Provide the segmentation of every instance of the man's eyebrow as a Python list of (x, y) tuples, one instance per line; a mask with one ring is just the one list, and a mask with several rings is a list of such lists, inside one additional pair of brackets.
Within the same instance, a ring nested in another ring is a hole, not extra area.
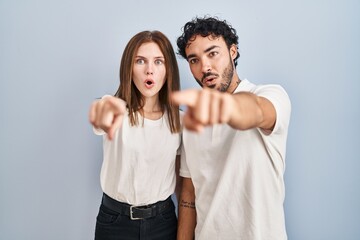
[[(204, 53), (210, 52), (211, 51), (215, 48), (219, 48), (219, 46), (215, 45), (213, 45), (208, 48), (204, 50)], [(187, 59), (191, 58), (196, 57), (196, 54), (189, 54), (187, 57)]]
[(215, 45), (213, 45), (211, 46), (204, 51), (206, 53), (214, 49), (215, 48), (219, 48), (219, 46)]

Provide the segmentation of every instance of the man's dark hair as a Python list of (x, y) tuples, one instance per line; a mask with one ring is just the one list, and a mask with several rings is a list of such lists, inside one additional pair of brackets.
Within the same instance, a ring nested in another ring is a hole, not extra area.
[[(205, 17), (201, 18), (197, 17), (192, 20), (186, 23), (183, 28), (183, 33), (177, 40), (178, 52), (183, 58), (188, 59), (185, 52), (185, 48), (188, 46), (189, 42), (193, 40), (196, 35), (199, 35), (203, 37), (206, 37), (210, 35), (214, 37), (218, 37), (222, 36), (224, 39), (229, 49), (234, 43), (238, 48), (238, 37), (234, 28), (228, 23), (224, 20), (220, 20), (214, 17)], [(237, 52), (237, 56), (234, 60), (235, 67), (237, 64), (237, 60), (240, 56), (239, 52)]]

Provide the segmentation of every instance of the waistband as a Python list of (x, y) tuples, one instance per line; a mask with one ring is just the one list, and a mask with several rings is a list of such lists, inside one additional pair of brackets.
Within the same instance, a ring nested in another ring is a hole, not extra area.
[(157, 202), (158, 203), (150, 204), (151, 205), (138, 206), (130, 205), (126, 203), (120, 202), (110, 197), (104, 193), (103, 195), (102, 202), (103, 205), (108, 208), (123, 215), (129, 216), (131, 220), (137, 220), (149, 218), (157, 216), (160, 213), (164, 211), (168, 208), (173, 204), (172, 200), (170, 195), (166, 200)]

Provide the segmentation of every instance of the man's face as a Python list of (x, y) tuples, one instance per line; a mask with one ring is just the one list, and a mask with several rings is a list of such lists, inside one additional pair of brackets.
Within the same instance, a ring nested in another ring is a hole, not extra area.
[(222, 36), (215, 38), (211, 36), (203, 37), (198, 34), (194, 40), (190, 40), (188, 45), (185, 50), (190, 69), (197, 82), (203, 87), (207, 87), (219, 90), (219, 91), (232, 93), (235, 89), (237, 85), (234, 72), (235, 69), (233, 60), (236, 56), (237, 52), (236, 46), (232, 46), (229, 50)]

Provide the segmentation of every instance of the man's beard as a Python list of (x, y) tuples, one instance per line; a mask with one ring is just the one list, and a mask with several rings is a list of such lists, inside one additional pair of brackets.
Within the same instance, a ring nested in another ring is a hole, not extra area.
[(234, 72), (234, 67), (232, 63), (231, 58), (228, 65), (226, 68), (225, 68), (221, 76), (224, 81), (220, 83), (220, 88), (216, 90), (219, 90), (221, 92), (227, 92), (228, 88), (229, 88), (232, 81), (233, 76)]
[[(221, 92), (226, 92), (230, 86), (230, 84), (231, 84), (234, 72), (234, 66), (233, 66), (231, 58), (230, 59), (228, 66), (226, 67), (221, 75), (221, 80), (219, 88), (216, 89)], [(211, 72), (208, 72), (204, 74), (201, 80), (195, 78), (198, 83), (202, 88), (203, 86), (202, 80), (206, 78), (206, 77), (211, 76), (219, 77), (219, 75)], [(211, 85), (207, 87), (214, 89), (217, 86), (215, 85)]]

